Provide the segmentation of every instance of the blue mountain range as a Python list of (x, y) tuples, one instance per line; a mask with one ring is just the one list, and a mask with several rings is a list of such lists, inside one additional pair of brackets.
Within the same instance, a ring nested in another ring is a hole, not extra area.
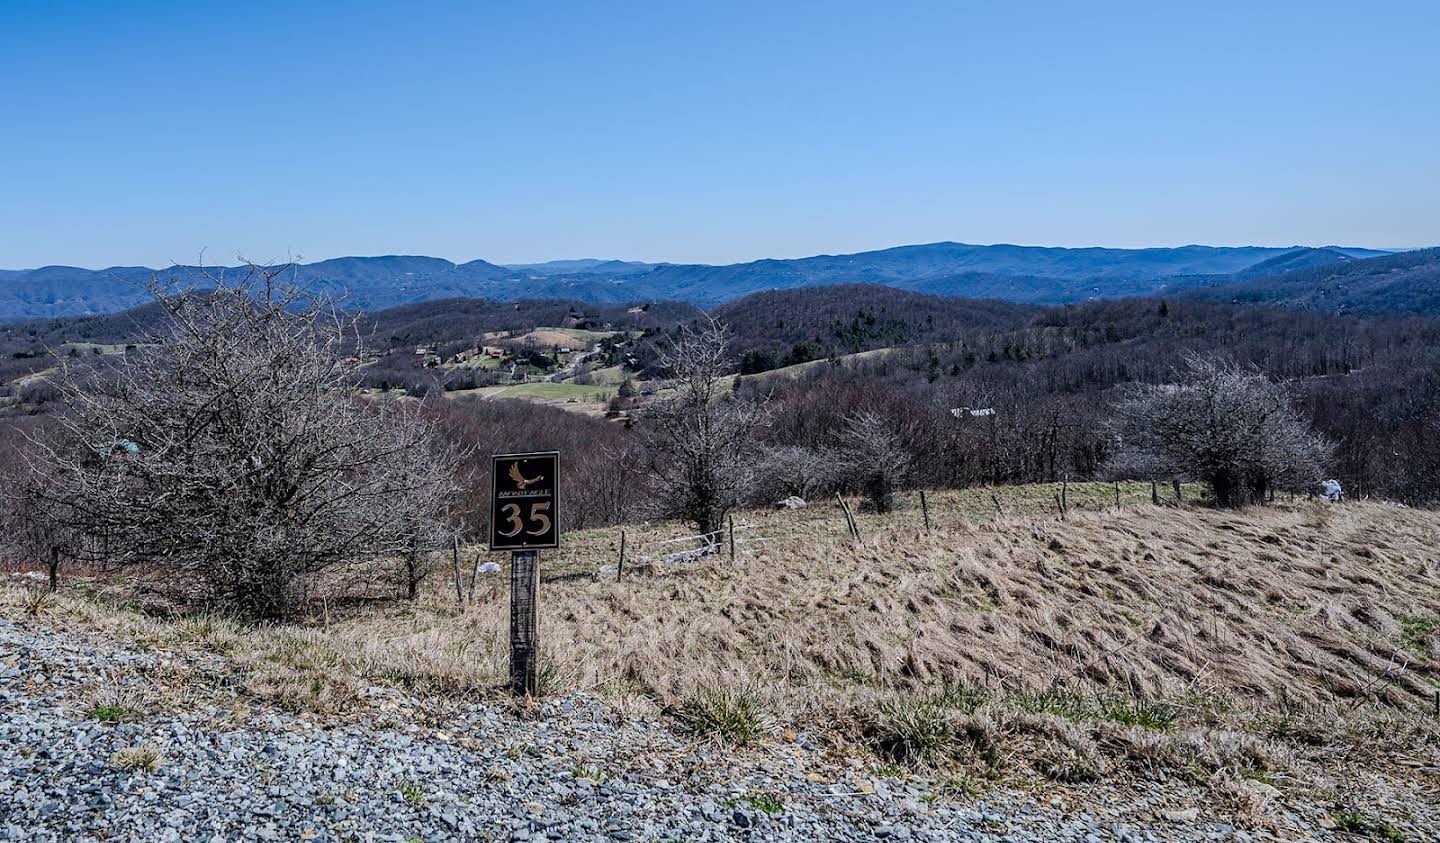
[[(480, 260), (461, 263), (425, 256), (342, 257), (287, 268), (286, 280), (327, 295), (342, 297), (349, 307), (368, 310), (451, 297), (500, 299), (560, 298), (596, 302), (678, 300), (708, 307), (758, 291), (844, 283), (876, 283), (924, 293), (1036, 303), (1061, 303), (1128, 296), (1188, 294), (1224, 297), (1231, 288), (1251, 300), (1307, 306), (1292, 280), (1284, 285), (1285, 295), (1266, 296), (1270, 278), (1313, 277), (1318, 285), (1326, 275), (1394, 257), (1386, 251), (1346, 247), (1218, 247), (1197, 245), (1138, 249), (1041, 247), (941, 242), (850, 254), (762, 260), (726, 265), (654, 263), (599, 259), (564, 260), (533, 264), (499, 265)], [(63, 265), (24, 270), (0, 270), (0, 320), (114, 312), (149, 300), (144, 285), (153, 278), (170, 284), (203, 283), (204, 274), (233, 276), (246, 267), (112, 267), (96, 271)], [(1429, 269), (1440, 260), (1435, 249), (1412, 254), (1403, 270), (1427, 284)], [(1351, 311), (1384, 311), (1383, 302), (1369, 302), (1362, 289), (1343, 297)], [(1386, 286), (1392, 288), (1405, 280), (1391, 277)]]

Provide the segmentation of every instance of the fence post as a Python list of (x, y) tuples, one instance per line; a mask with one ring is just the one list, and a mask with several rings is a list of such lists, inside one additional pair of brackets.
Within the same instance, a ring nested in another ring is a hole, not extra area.
[(1066, 516), (1065, 506), (1061, 494), (1055, 494), (1055, 500), (1061, 520), (1064, 520)]
[(1120, 492), (1118, 480), (1114, 481), (1114, 491), (1115, 505), (1117, 508), (1121, 505)]
[(458, 534), (452, 537), (452, 563), (457, 600), (457, 604), (463, 613), (465, 604), (463, 589), (463, 582), (460, 564), (460, 544)]
[(518, 696), (537, 697), (539, 692), (537, 651), (538, 629), (536, 607), (538, 587), (538, 550), (518, 550), (511, 553), (510, 660), (510, 681), (512, 692)]
[(730, 561), (734, 563), (736, 556), (735, 530), (733, 514), (727, 515), (728, 523), (729, 553)]
[(622, 529), (620, 540), (619, 556), (617, 568), (617, 581), (623, 579), (623, 575), (625, 559), (626, 541), (626, 531)]
[(1181, 483), (1178, 478), (1172, 478), (1172, 484), (1176, 502), (1178, 504), (1183, 503), (1182, 488)]
[(477, 551), (475, 557), (469, 582), (467, 602), (473, 603), (482, 557), (483, 559), (483, 552)]
[(1158, 506), (1160, 502), (1158, 495), (1158, 489), (1156, 481), (1152, 479), (1151, 484), (1151, 492), (1152, 504)]
[(860, 534), (857, 525), (848, 505), (838, 491), (836, 496), (845, 518), (849, 532), (854, 540), (860, 541)]
[(997, 495), (992, 490), (991, 495), (992, 501), (995, 507), (998, 516), (1003, 516), (1003, 510)]
[(49, 589), (52, 593), (58, 591), (59, 581), (59, 572), (61, 561), (61, 546), (56, 543), (52, 543), (49, 548), (48, 579)]
[(930, 521), (928, 513), (928, 506), (925, 492), (923, 489), (919, 492), (924, 528), (926, 532), (930, 532)]
[(1060, 495), (1061, 499), (1061, 504), (1062, 516), (1068, 508), (1068, 474), (1062, 478), (1062, 486)]

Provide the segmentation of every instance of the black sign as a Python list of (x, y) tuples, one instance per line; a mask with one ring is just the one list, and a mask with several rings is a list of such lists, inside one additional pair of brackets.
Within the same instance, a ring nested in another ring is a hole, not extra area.
[(492, 551), (555, 548), (559, 547), (558, 478), (558, 452), (541, 452), (522, 454), (494, 455), (492, 462), (492, 479), (490, 545)]

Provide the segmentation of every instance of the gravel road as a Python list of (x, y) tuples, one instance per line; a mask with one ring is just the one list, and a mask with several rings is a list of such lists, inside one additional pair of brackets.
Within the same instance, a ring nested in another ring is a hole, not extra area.
[[(213, 688), (162, 712), (147, 712), (135, 722), (100, 722), (92, 693), (99, 677), (162, 675), (169, 667), (194, 672), (196, 656), (153, 649), (135, 652), (108, 640), (57, 632), (38, 622), (0, 620), (0, 840), (242, 840), (841, 840), (1024, 841), (1329, 839), (1329, 833), (1290, 813), (1273, 835), (1204, 819), (1205, 795), (1177, 783), (1040, 796), (995, 791), (980, 801), (938, 799), (926, 780), (878, 777), (859, 762), (835, 762), (799, 740), (745, 755), (696, 744), (659, 723), (618, 717), (595, 698), (577, 695), (548, 701), (536, 718), (521, 720), (499, 705), (458, 706), (445, 730), (419, 726), (404, 715), (420, 704), (389, 688), (367, 691), (377, 716), (371, 723), (321, 722), (247, 704), (225, 687), (218, 668)], [(147, 760), (146, 749), (159, 750), (156, 769), (121, 769)]]

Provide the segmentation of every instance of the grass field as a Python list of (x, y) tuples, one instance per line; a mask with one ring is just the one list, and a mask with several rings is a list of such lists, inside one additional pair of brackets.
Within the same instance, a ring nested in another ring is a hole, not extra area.
[(609, 367), (593, 369), (590, 373), (591, 378), (598, 384), (613, 386), (619, 386), (628, 377), (630, 377), (622, 366), (614, 366)]
[(485, 355), (481, 355), (465, 361), (456, 363), (452, 362), (443, 363), (442, 368), (467, 370), (480, 369), (491, 370), (510, 365), (505, 361)]
[(602, 405), (617, 392), (617, 387), (612, 385), (584, 385), (569, 383), (533, 382), (506, 386), (485, 387), (477, 390), (454, 393), (456, 395), (479, 394), (485, 398), (509, 398), (548, 402), (569, 401)]
[[(751, 375), (742, 376), (760, 379), (777, 378), (795, 378), (820, 367), (836, 365), (845, 366), (869, 360), (877, 360), (894, 353), (896, 349), (888, 348), (882, 348), (840, 356), (832, 360), (828, 358), (809, 361), (782, 367)], [(737, 376), (732, 375), (725, 378), (726, 384), (732, 386)]]
[[(126, 353), (127, 344), (108, 344), (85, 342), (67, 342), (56, 348), (56, 354), (60, 356), (68, 356), (73, 350), (77, 355), (92, 356), (97, 349), (100, 355), (116, 355)], [(15, 378), (12, 383), (16, 388), (23, 387), (54, 375), (60, 371), (59, 367), (53, 366)]]
[(67, 342), (61, 348), (61, 353), (67, 353), (72, 349), (83, 354), (93, 353), (96, 348), (103, 355), (121, 354), (125, 352), (126, 344), (108, 344), (84, 342)]
[[(1238, 781), (1330, 788), (1383, 775), (1426, 793), (1440, 773), (1440, 720), (1430, 715), (1440, 675), (1440, 514), (1377, 503), (1289, 503), (1231, 512), (1193, 505), (1151, 505), (1149, 484), (1110, 484), (1071, 484), (1064, 519), (1056, 509), (1056, 485), (931, 492), (927, 532), (913, 492), (889, 515), (857, 513), (861, 539), (853, 541), (833, 500), (793, 511), (756, 510), (737, 513), (737, 558), (727, 551), (685, 564), (661, 565), (658, 558), (686, 544), (658, 545), (688, 532), (682, 524), (627, 525), (627, 577), (616, 577), (621, 528), (571, 532), (560, 550), (542, 553), (541, 615), (545, 689), (599, 692), (638, 717), (671, 714), (698, 733), (723, 740), (766, 742), (801, 732), (888, 763), (949, 770), (963, 782), (1083, 781), (1105, 776), (1176, 775), (1223, 790)], [(298, 710), (367, 716), (361, 688), (388, 683), (435, 702), (503, 695), (508, 631), (504, 574), (481, 577), (473, 604), (458, 610), (447, 566), (418, 601), (374, 600), (378, 578), (355, 582), (354, 601), (333, 601), (306, 626), (249, 628), (216, 618), (153, 619), (76, 589), (50, 609), (51, 621), (134, 639), (147, 646), (195, 646), (224, 654), (249, 692)], [(0, 593), (0, 613), (20, 614), (25, 597), (13, 589)], [(473, 546), (464, 550), (465, 566), (490, 555)]]
[(588, 350), (593, 345), (619, 332), (603, 331), (595, 331), (567, 328), (540, 327), (514, 339), (519, 342), (531, 341), (541, 348), (569, 347), (575, 350)]

